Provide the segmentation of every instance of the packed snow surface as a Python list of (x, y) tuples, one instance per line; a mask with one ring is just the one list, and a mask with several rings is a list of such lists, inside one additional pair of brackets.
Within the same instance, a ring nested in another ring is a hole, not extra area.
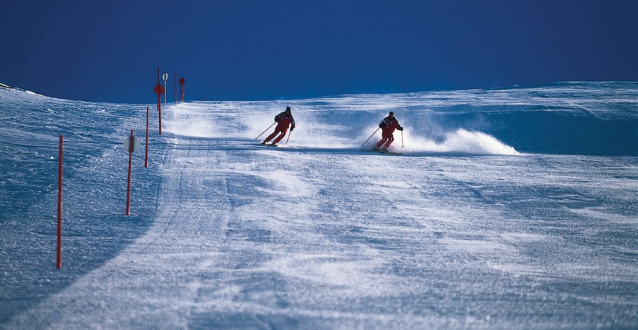
[[(573, 83), (499, 89), (380, 95), (349, 95), (317, 99), (252, 102), (193, 102), (162, 106), (162, 135), (158, 134), (158, 112), (155, 105), (91, 103), (56, 99), (5, 87), (0, 90), (0, 329), (620, 329), (638, 329), (638, 83)], [(64, 135), (63, 267), (55, 269), (58, 151), (59, 135)], [(289, 105), (298, 127), (275, 148), (258, 145), (267, 133), (255, 139)], [(368, 151), (380, 137), (376, 124), (392, 110), (405, 130), (395, 132), (392, 150), (404, 153), (400, 157)], [(132, 129), (144, 147), (133, 154), (131, 215), (125, 215), (128, 156), (122, 145)], [(147, 105), (150, 115), (148, 168), (144, 167)]]

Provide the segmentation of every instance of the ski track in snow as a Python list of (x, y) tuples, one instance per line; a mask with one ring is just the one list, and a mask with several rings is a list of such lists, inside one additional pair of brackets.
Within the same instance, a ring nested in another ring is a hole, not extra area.
[[(324, 120), (333, 116), (329, 105), (292, 106), (298, 128), (292, 133), (290, 145), (275, 149), (259, 146), (256, 137), (282, 108), (280, 102), (240, 104), (193, 103), (170, 106), (165, 110), (165, 136), (153, 146), (162, 156), (156, 215), (146, 232), (98, 268), (78, 278), (71, 285), (11, 319), (6, 329), (156, 329), (467, 329), (630, 328), (638, 325), (638, 281), (635, 196), (638, 192), (637, 157), (608, 157), (530, 154), (523, 155), (485, 133), (449, 130), (449, 137), (437, 141), (411, 134), (409, 144), (429, 140), (409, 149), (404, 156), (391, 156), (357, 151), (358, 145), (342, 137), (343, 126), (327, 127)], [(374, 129), (373, 125), (353, 138), (363, 142)], [(370, 102), (386, 113), (384, 104), (375, 98)], [(23, 134), (14, 141), (23, 145), (31, 138)], [(356, 106), (347, 96), (338, 104)]]

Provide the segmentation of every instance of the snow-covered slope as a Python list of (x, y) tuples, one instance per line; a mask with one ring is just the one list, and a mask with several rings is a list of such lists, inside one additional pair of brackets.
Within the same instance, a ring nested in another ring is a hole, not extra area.
[[(422, 329), (426, 328), (545, 329), (632, 328), (638, 326), (637, 206), (638, 186), (637, 109), (638, 83), (564, 83), (555, 85), (505, 89), (382, 95), (354, 95), (306, 100), (254, 102), (199, 102), (170, 105), (163, 110), (163, 136), (157, 135), (157, 113), (152, 106), (149, 168), (144, 168), (143, 152), (134, 154), (132, 216), (124, 216), (127, 156), (121, 145), (132, 129), (142, 138), (147, 105), (97, 104), (54, 99), (0, 88), (1, 181), (0, 258), (0, 326), (10, 329), (161, 328), (218, 329)], [(388, 111), (394, 111), (405, 128), (403, 139), (397, 131), (393, 148), (404, 152), (403, 156), (388, 156), (358, 150)], [(55, 233), (57, 138), (65, 135), (64, 269), (55, 270)], [(288, 104), (298, 125), (286, 146), (275, 149), (258, 145), (255, 139)]]

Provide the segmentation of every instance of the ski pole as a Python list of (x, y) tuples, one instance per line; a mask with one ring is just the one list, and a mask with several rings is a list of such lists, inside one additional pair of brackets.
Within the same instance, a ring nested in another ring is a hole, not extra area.
[(401, 130), (402, 144), (402, 149), (404, 146), (403, 131), (404, 130)]
[(275, 122), (271, 125), (265, 130), (257, 137), (254, 139), (257, 139), (272, 127), (276, 122)]
[(291, 134), (292, 134), (292, 129), (288, 135), (287, 140), (285, 144), (286, 146), (288, 142)]
[(377, 128), (377, 130), (375, 130), (375, 132), (363, 143), (361, 147), (363, 147), (372, 137), (372, 135), (373, 137), (375, 133), (376, 135), (376, 132), (381, 128)]

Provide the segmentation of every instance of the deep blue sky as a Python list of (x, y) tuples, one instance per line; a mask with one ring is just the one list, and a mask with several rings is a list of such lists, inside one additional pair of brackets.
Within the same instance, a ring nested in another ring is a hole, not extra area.
[(173, 98), (173, 70), (186, 79), (186, 100), (201, 100), (205, 94), (207, 100), (260, 100), (314, 97), (351, 93), (377, 93), (496, 87), (578, 80), (638, 80), (638, 1), (634, 0), (450, 0), (429, 1), (277, 0), (99, 1), (73, 0), (68, 1), (18, 0), (3, 2), (0, 14), (0, 82), (55, 97), (91, 101), (153, 103), (157, 67), (169, 72), (169, 100)]

